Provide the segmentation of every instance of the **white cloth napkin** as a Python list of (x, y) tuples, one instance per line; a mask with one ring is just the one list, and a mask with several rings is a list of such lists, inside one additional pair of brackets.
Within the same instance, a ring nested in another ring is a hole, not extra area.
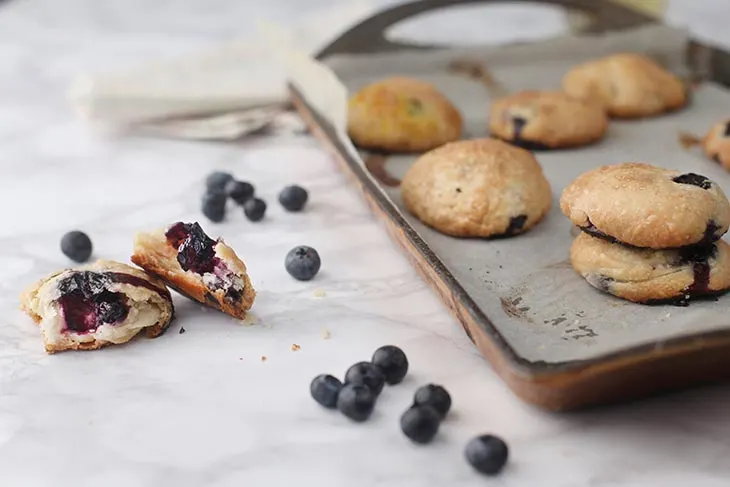
[(369, 0), (357, 0), (331, 9), (313, 12), (295, 26), (283, 26), (271, 23), (260, 23), (255, 38), (231, 42), (208, 51), (179, 59), (163, 60), (122, 73), (82, 74), (73, 83), (70, 90), (70, 99), (80, 117), (91, 124), (127, 130), (161, 137), (232, 140), (264, 128), (288, 105), (287, 78), (292, 60), (311, 55), (360, 19), (373, 12), (374, 8)]

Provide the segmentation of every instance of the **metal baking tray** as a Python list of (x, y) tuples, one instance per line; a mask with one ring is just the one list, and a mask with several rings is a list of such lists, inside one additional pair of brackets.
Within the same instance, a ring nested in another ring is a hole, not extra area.
[(460, 239), (443, 235), (423, 225), (403, 208), (397, 182), (418, 155), (389, 155), (355, 152), (340, 128), (312, 102), (310, 93), (294, 82), (290, 85), (294, 102), (310, 127), (350, 175), (424, 278), (429, 282), (503, 380), (522, 399), (550, 410), (564, 410), (628, 399), (730, 377), (730, 320), (724, 316), (730, 295), (716, 301), (694, 302), (690, 307), (635, 305), (595, 291), (572, 270), (567, 257), (573, 237), (571, 223), (561, 214), (557, 203), (561, 190), (579, 174), (603, 164), (630, 161), (643, 161), (712, 177), (730, 195), (730, 175), (698, 153), (683, 149), (678, 140), (680, 132), (704, 133), (712, 123), (729, 114), (730, 92), (720, 85), (727, 82), (724, 53), (687, 40), (658, 25), (653, 28), (651, 19), (609, 2), (546, 1), (583, 12), (590, 21), (582, 23), (585, 40), (559, 39), (535, 45), (455, 49), (406, 45), (389, 42), (382, 33), (388, 26), (412, 15), (445, 6), (477, 1), (420, 1), (390, 9), (358, 25), (323, 50), (319, 58), (351, 92), (371, 81), (393, 75), (408, 75), (434, 84), (460, 108), (466, 124), (464, 138), (485, 136), (488, 107), (495, 94), (481, 79), (470, 78), (452, 69), (455, 63), (472, 63), (509, 90), (559, 88), (562, 75), (572, 65), (604, 53), (626, 50), (643, 50), (697, 84), (687, 109), (659, 117), (635, 121), (612, 121), (607, 138), (597, 145), (577, 149), (535, 152), (554, 192), (554, 205), (547, 218), (530, 232), (512, 239)]

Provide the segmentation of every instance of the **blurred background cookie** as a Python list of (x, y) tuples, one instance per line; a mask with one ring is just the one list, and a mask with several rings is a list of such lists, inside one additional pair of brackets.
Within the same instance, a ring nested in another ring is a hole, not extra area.
[(575, 271), (581, 275), (588, 283), (599, 290), (630, 301), (641, 303), (672, 300), (685, 302), (693, 298), (716, 294), (730, 288), (730, 246), (723, 240), (701, 247), (686, 247), (681, 249), (659, 250), (631, 248), (582, 233), (573, 242), (570, 253), (571, 263)]
[(491, 105), (489, 127), (492, 135), (526, 149), (551, 149), (586, 145), (600, 140), (604, 135), (608, 126), (608, 118), (601, 104), (594, 101), (573, 98), (562, 92), (523, 91), (497, 100)]
[(621, 118), (636, 118), (655, 115), (680, 108), (687, 103), (687, 94), (683, 82), (677, 77), (652, 60), (642, 55), (630, 53), (623, 53), (609, 56), (579, 65), (567, 72), (563, 79), (563, 87), (566, 93), (574, 97), (598, 100), (602, 103), (610, 116)]
[(702, 141), (702, 146), (704, 151), (707, 156), (722, 165), (725, 169), (730, 170), (730, 118), (717, 123), (711, 128)]
[(675, 248), (702, 243), (710, 243), (720, 238), (727, 231), (730, 224), (730, 203), (718, 185), (704, 176), (692, 173), (683, 173), (642, 163), (626, 163), (600, 167), (582, 174), (563, 190), (560, 201), (561, 210), (577, 226), (587, 233), (607, 240), (639, 247), (658, 249)]
[(527, 231), (539, 222), (547, 214), (552, 202), (551, 188), (544, 176), (541, 167), (531, 153), (495, 139), (478, 139), (450, 143), (424, 154), (410, 167), (401, 184), (403, 201), (408, 210), (426, 224), (445, 234), (462, 237), (490, 237), (515, 235)]
[(351, 138), (356, 145), (363, 148), (389, 152), (419, 152), (431, 149), (460, 138), (463, 124), (461, 115), (455, 106), (433, 86), (415, 79), (404, 77), (392, 77), (366, 86), (350, 97), (348, 112), (348, 131)]

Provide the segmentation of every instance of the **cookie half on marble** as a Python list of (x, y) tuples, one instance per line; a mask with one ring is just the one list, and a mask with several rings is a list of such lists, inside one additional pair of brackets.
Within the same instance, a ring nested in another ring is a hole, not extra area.
[(214, 240), (207, 235), (198, 223), (188, 223), (178, 222), (166, 228), (150, 232), (140, 232), (135, 237), (132, 261), (153, 275), (157, 276), (178, 292), (205, 305), (213, 307), (239, 319), (243, 319), (253, 304), (256, 294), (249, 277), (244, 262), (238, 257), (233, 249), (220, 239)]
[(566, 73), (562, 82), (564, 91), (572, 97), (596, 100), (602, 104), (610, 116), (620, 118), (636, 118), (656, 115), (681, 108), (687, 103), (687, 90), (680, 79), (646, 56), (633, 53), (622, 53), (612, 55), (576, 66)]
[(46, 351), (52, 353), (67, 350), (93, 350), (108, 345), (125, 343), (143, 331), (148, 337), (156, 337), (163, 333), (172, 319), (174, 310), (170, 294), (163, 282), (136, 268), (117, 262), (100, 260), (92, 265), (77, 269), (67, 269), (51, 274), (33, 285), (21, 296), (21, 308), (40, 325)]
[(530, 152), (495, 139), (476, 139), (449, 143), (422, 155), (409, 169), (401, 183), (402, 197), (406, 208), (415, 216), (427, 225), (445, 234), (460, 237), (492, 237), (516, 235), (528, 231), (544, 218), (552, 204), (552, 192), (539, 164)]
[(387, 152), (422, 152), (460, 138), (463, 124), (460, 112), (443, 94), (430, 84), (409, 77), (393, 77), (373, 83), (362, 88), (351, 97), (348, 106), (348, 133), (355, 144), (362, 148)]
[(702, 140), (702, 148), (707, 157), (715, 161), (727, 170), (730, 170), (730, 119), (725, 119), (714, 124)]
[(632, 248), (583, 233), (575, 238), (570, 251), (570, 257), (573, 268), (594, 288), (620, 298), (639, 303), (649, 303), (670, 301), (685, 303), (693, 298), (718, 294), (730, 289), (730, 246), (723, 239), (709, 245), (662, 250)]
[(643, 163), (625, 163), (604, 166), (582, 174), (564, 189), (560, 201), (561, 210), (573, 223), (587, 233), (607, 240), (632, 246), (657, 249), (675, 248), (713, 242), (726, 233), (730, 224), (730, 203), (718, 185), (705, 176), (662, 168)]
[(601, 104), (594, 101), (574, 98), (560, 92), (523, 91), (497, 100), (491, 105), (489, 124), (491, 134), (514, 145), (530, 150), (539, 150), (565, 148), (587, 145), (598, 141), (604, 137), (608, 126), (608, 118)]

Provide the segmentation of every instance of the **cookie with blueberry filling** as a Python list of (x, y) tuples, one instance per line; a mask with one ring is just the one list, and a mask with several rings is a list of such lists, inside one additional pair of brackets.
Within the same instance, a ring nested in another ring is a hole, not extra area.
[(602, 291), (633, 302), (646, 303), (669, 301), (684, 304), (693, 298), (715, 295), (730, 289), (730, 246), (723, 239), (707, 245), (663, 250), (633, 248), (611, 242), (583, 233), (576, 238), (571, 246), (570, 257), (573, 268), (592, 286)]
[(702, 146), (705, 154), (711, 159), (723, 166), (726, 170), (730, 170), (730, 118), (717, 123), (712, 127), (702, 140)]
[(490, 108), (489, 128), (493, 136), (530, 150), (538, 150), (564, 148), (591, 144), (603, 138), (608, 126), (608, 118), (602, 106), (594, 101), (573, 98), (561, 92), (524, 91), (496, 100)]
[(93, 350), (107, 345), (124, 343), (143, 332), (149, 337), (156, 337), (163, 333), (172, 319), (174, 310), (170, 294), (163, 282), (138, 269), (121, 263), (101, 260), (91, 265), (77, 269), (67, 269), (51, 274), (28, 288), (21, 297), (21, 308), (40, 325), (46, 351), (52, 353), (67, 350)]
[(422, 152), (460, 138), (463, 124), (461, 115), (457, 109), (446, 97), (430, 84), (415, 79), (404, 77), (393, 77), (373, 83), (362, 88), (350, 98), (348, 108), (348, 134), (356, 145), (362, 148), (386, 152)]
[(584, 231), (600, 238), (633, 246), (657, 249), (675, 248), (713, 242), (726, 233), (730, 224), (730, 204), (719, 186), (709, 179), (701, 175), (662, 168), (643, 163), (625, 163), (600, 167), (582, 174), (564, 189), (560, 201), (561, 210), (573, 223)]
[(566, 73), (562, 81), (564, 91), (573, 97), (598, 100), (603, 105), (610, 116), (618, 118), (638, 118), (656, 115), (683, 107), (687, 102), (687, 91), (683, 81), (646, 56), (633, 53), (622, 53), (612, 55), (576, 66)]
[(248, 276), (245, 264), (236, 254), (233, 249), (220, 239), (214, 240), (205, 233), (198, 223), (188, 223), (178, 222), (165, 229), (138, 233), (135, 238), (132, 261), (150, 273), (157, 276), (178, 292), (205, 305), (213, 307), (239, 319), (245, 318), (247, 312), (251, 307), (255, 298), (255, 291)]
[(535, 158), (530, 152), (495, 139), (477, 139), (450, 143), (424, 154), (410, 167), (401, 184), (403, 202), (409, 211), (427, 225), (445, 234), (460, 237), (492, 237), (517, 235), (530, 229), (543, 219), (552, 205), (551, 188)]

